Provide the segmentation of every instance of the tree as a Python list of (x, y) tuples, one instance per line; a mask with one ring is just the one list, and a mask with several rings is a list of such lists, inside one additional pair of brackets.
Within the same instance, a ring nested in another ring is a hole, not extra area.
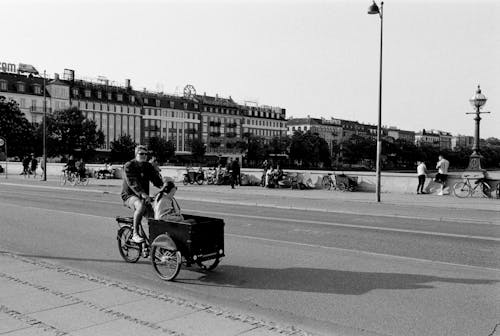
[(8, 147), (8, 152), (9, 156), (23, 156), (31, 152), (35, 152), (35, 148), (37, 155), (41, 150), (41, 146), (36, 147), (35, 144), (39, 144), (34, 139), (34, 126), (26, 119), (24, 114), (19, 108), (18, 104), (12, 100), (8, 102), (4, 96), (0, 96), (0, 135), (6, 139)]
[(247, 152), (246, 156), (247, 162), (252, 163), (255, 165), (262, 161), (266, 158), (266, 154), (264, 150), (264, 142), (263, 138), (250, 135), (247, 139)]
[[(74, 155), (77, 151), (82, 158), (87, 159), (95, 153), (95, 149), (98, 148), (104, 144), (104, 134), (101, 130), (97, 130), (97, 126), (94, 121), (86, 119), (77, 107), (73, 107), (63, 110), (55, 111), (54, 114), (47, 116), (47, 152), (48, 156), (66, 155)], [(39, 136), (43, 131), (43, 122), (37, 132)]]
[(312, 133), (311, 131), (304, 132), (300, 131), (296, 131), (291, 138), (290, 149), (290, 159), (297, 162), (299, 166), (307, 167), (314, 166), (312, 167), (323, 166), (330, 166), (331, 162), (331, 157), (329, 147), (325, 140), (316, 133)]
[(206, 152), (206, 144), (204, 144), (201, 140), (197, 139), (193, 139), (190, 143), (191, 143), (191, 149), (193, 156), (197, 162), (202, 162)]
[(136, 144), (129, 135), (123, 135), (116, 140), (110, 143), (111, 151), (111, 160), (114, 162), (125, 162), (130, 160), (134, 158), (134, 152)]
[(152, 153), (157, 158), (160, 163), (163, 163), (170, 159), (174, 156), (175, 152), (175, 146), (173, 142), (169, 140), (167, 141), (166, 139), (158, 137), (151, 137), (148, 144), (148, 148)]

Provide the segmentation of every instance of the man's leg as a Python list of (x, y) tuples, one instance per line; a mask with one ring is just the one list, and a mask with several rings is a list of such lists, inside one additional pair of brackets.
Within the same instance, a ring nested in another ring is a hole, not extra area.
[(125, 201), (126, 206), (133, 210), (134, 210), (133, 219), (133, 231), (132, 240), (137, 243), (143, 242), (143, 238), (139, 236), (140, 231), (139, 227), (146, 208), (143, 201), (141, 201), (137, 196), (133, 196)]

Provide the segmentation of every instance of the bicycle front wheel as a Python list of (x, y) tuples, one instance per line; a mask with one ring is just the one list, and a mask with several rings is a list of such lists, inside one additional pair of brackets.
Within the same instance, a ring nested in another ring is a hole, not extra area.
[(60, 176), (60, 181), (59, 179), (60, 185), (65, 185), (67, 181), (66, 174), (64, 173), (63, 172)]
[(158, 246), (153, 246), (151, 253), (151, 259), (153, 267), (158, 275), (162, 280), (170, 281), (174, 279), (178, 274), (180, 270), (181, 266), (182, 258), (180, 251), (176, 250), (168, 249)]
[(453, 185), (453, 191), (456, 197), (463, 198), (467, 197), (469, 196), (471, 192), (471, 188), (470, 185), (464, 182), (458, 182)]

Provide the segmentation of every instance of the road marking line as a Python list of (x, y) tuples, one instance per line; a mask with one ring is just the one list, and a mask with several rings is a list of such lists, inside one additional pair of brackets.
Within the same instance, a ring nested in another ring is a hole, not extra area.
[[(353, 249), (349, 249), (320, 245), (281, 240), (251, 236), (225, 233), (225, 236), (231, 236), (233, 237), (281, 243), (288, 244), (307, 247), (319, 248), (349, 252), (355, 252), (361, 254), (373, 255), (398, 259), (415, 261), (438, 264), (456, 266), (475, 269), (488, 270), (498, 272), (500, 272), (500, 269), (460, 264), (424, 259), (400, 256), (359, 250)], [(26, 209), (44, 210), (50, 212), (62, 213), (72, 215), (77, 215), (110, 220), (115, 218), (109, 217), (101, 216), (58, 210), (34, 207), (30, 206), (23, 206), (15, 204), (9, 204), (9, 205)]]
[[(363, 229), (375, 231), (381, 231), (405, 233), (426, 235), (431, 236), (454, 238), (470, 239), (500, 242), (500, 238), (492, 237), (447, 233), (416, 230), (403, 229), (361, 225), (340, 223), (309, 220), (304, 220), (289, 218), (284, 218), (260, 216), (251, 215), (235, 214), (210, 211), (201, 211), (199, 210), (186, 208), (185, 210), (205, 214), (245, 218), (264, 220), (269, 220), (285, 222), (292, 222), (304, 224), (311, 224), (335, 227), (342, 227), (354, 229)], [(62, 197), (59, 199), (66, 199), (75, 200), (98, 203), (115, 204), (119, 204), (118, 202), (114, 202), (98, 200), (91, 200), (75, 198)], [(60, 212), (67, 213), (64, 210)], [(93, 216), (92, 214), (87, 216)]]
[(202, 211), (194, 209), (185, 209), (194, 212), (216, 215), (257, 219), (278, 221), (293, 222), (305, 224), (305, 223), (329, 226), (334, 226), (358, 229), (363, 229), (379, 231), (399, 232), (403, 233), (420, 234), (426, 235), (447, 237), (471, 239), (493, 241), (500, 241), (500, 238), (480, 236), (445, 233), (425, 231), (404, 229), (390, 228), (381, 227), (350, 224), (309, 220), (304, 220), (288, 218), (267, 217), (263, 216), (247, 215), (234, 214), (208, 211)]
[(425, 259), (409, 257), (386, 254), (359, 250), (353, 249), (349, 249), (319, 245), (303, 243), (265, 238), (252, 236), (233, 234), (225, 233), (225, 235), (245, 239), (266, 241), (276, 243), (281, 243), (293, 245), (316, 248), (321, 248), (331, 250), (336, 250), (346, 252), (353, 252), (361, 254), (371, 255), (397, 259), (428, 263), (437, 264), (441, 264), (449, 266), (455, 266), (467, 268), (500, 272), (500, 269), (493, 268), (461, 264)]

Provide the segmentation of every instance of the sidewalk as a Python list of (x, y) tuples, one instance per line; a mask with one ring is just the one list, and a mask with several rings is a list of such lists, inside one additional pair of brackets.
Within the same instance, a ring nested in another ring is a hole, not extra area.
[(88, 336), (100, 335), (107, 336), (117, 335), (122, 336), (131, 335), (148, 336), (163, 335), (210, 336), (214, 335), (245, 336), (314, 335), (293, 327), (280, 326), (275, 323), (262, 320), (243, 314), (227, 311), (218, 307), (186, 300), (87, 274), (64, 267), (7, 253), (0, 253), (0, 334), (19, 336), (57, 335)]
[[(463, 199), (452, 196), (382, 193), (381, 202), (377, 204), (375, 193), (330, 191), (318, 189), (308, 190), (273, 189), (251, 186), (243, 186), (232, 189), (228, 186), (222, 185), (184, 185), (178, 180), (179, 189), (175, 197), (179, 200), (186, 200), (241, 205), (246, 205), (301, 210), (310, 210), (337, 213), (375, 215), (421, 219), (453, 220), (458, 222), (473, 221), (500, 224), (500, 199), (492, 199), (476, 197)], [(56, 176), (49, 176), (47, 182), (10, 175), (8, 179), (0, 179), (0, 185), (5, 184), (19, 186), (27, 185), (42, 188), (52, 188), (75, 191), (106, 193), (120, 195), (122, 181), (117, 179), (103, 180), (91, 179), (89, 186), (60, 186)], [(153, 187), (151, 193), (155, 191)]]

